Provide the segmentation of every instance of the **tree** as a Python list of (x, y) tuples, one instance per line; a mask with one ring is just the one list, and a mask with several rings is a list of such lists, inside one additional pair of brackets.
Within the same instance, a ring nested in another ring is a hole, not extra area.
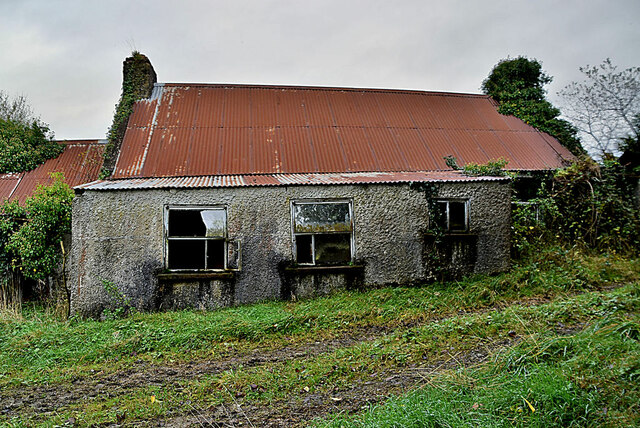
[(26, 97), (21, 96), (11, 99), (7, 94), (0, 90), (0, 119), (7, 121), (13, 121), (23, 123), (29, 123), (37, 119), (34, 115), (32, 110), (27, 101)]
[(12, 101), (4, 92), (0, 91), (0, 173), (16, 173), (30, 170), (49, 159), (58, 156), (64, 147), (53, 140), (53, 135), (48, 126), (34, 116), (25, 98), (21, 96)]
[(577, 136), (577, 130), (567, 121), (559, 118), (560, 110), (552, 105), (545, 97), (546, 92), (544, 86), (552, 81), (552, 77), (545, 73), (542, 68), (542, 64), (537, 60), (520, 56), (514, 59), (509, 58), (501, 60), (492, 70), (488, 77), (482, 82), (482, 89), (485, 94), (489, 95), (500, 104), (499, 113), (516, 116), (536, 128), (553, 136), (573, 153), (577, 155), (585, 153)]
[(632, 134), (626, 137), (618, 144), (618, 148), (623, 152), (619, 159), (620, 164), (626, 167), (631, 172), (640, 175), (640, 115), (638, 115), (634, 121), (634, 126), (632, 130)]
[(582, 82), (573, 82), (560, 91), (559, 95), (563, 97), (566, 115), (579, 130), (589, 148), (601, 156), (607, 153), (624, 151), (622, 144), (626, 141), (638, 140), (639, 127), (636, 122), (640, 116), (640, 67), (631, 67), (619, 72), (610, 59), (606, 59), (599, 66), (587, 66), (579, 68), (585, 78)]

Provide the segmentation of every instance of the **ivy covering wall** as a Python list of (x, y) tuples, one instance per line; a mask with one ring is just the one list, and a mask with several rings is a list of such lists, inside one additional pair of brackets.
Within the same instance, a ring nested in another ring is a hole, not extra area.
[(103, 167), (99, 178), (105, 178), (112, 174), (124, 136), (130, 115), (133, 111), (133, 106), (135, 102), (141, 99), (149, 97), (157, 80), (156, 74), (148, 58), (144, 55), (138, 52), (133, 52), (131, 57), (128, 57), (123, 64), (123, 80), (121, 97), (116, 107), (112, 124), (107, 134), (107, 143), (105, 151)]

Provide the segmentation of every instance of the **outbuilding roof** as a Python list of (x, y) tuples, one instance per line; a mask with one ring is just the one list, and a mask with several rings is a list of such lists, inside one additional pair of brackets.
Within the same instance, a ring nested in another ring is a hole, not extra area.
[(454, 155), (460, 164), (481, 163), (500, 158), (508, 160), (507, 168), (513, 170), (536, 170), (555, 169), (574, 159), (573, 155), (552, 137), (533, 128), (517, 118), (498, 114), (496, 102), (484, 95), (378, 89), (202, 84), (156, 84), (151, 97), (136, 102), (131, 114), (112, 179), (269, 174), (321, 174), (369, 172), (447, 171), (443, 156)]
[(70, 187), (97, 180), (102, 164), (106, 140), (66, 140), (57, 142), (64, 145), (64, 150), (58, 157), (50, 159), (33, 170), (27, 172), (11, 174), (0, 174), (0, 201), (9, 200), (17, 200), (21, 203), (25, 202), (26, 198), (32, 195), (38, 185), (50, 185), (53, 181), (50, 173), (59, 172), (63, 173), (66, 182)]

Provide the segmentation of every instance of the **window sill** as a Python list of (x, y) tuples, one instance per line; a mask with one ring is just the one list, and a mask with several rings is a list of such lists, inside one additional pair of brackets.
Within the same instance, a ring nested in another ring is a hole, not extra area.
[(172, 281), (192, 280), (207, 279), (232, 279), (235, 277), (235, 273), (231, 271), (219, 271), (215, 272), (173, 272), (163, 273), (157, 274), (157, 280)]
[(313, 265), (299, 265), (297, 266), (292, 266), (285, 268), (285, 271), (292, 273), (328, 273), (326, 274), (335, 273), (353, 273), (365, 270), (363, 265), (338, 265), (334, 266), (330, 265), (321, 266)]
[[(444, 232), (443, 235), (446, 236), (474, 237), (478, 235), (475, 233), (471, 233), (467, 231), (455, 232), (457, 231), (453, 231), (449, 232)], [(428, 232), (430, 233), (425, 233), (425, 236), (432, 237), (437, 236), (436, 234), (432, 233)]]

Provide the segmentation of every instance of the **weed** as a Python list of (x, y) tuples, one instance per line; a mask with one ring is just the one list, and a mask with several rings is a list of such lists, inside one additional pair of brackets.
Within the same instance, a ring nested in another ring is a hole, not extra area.
[(22, 301), (21, 290), (18, 284), (15, 280), (15, 276), (11, 270), (7, 269), (0, 279), (0, 320), (5, 319), (12, 320), (10, 319), (21, 320), (22, 318)]
[(131, 313), (135, 309), (131, 304), (130, 299), (112, 282), (107, 280), (101, 279), (102, 286), (114, 303), (115, 309), (105, 308), (103, 311), (102, 318), (111, 320), (125, 317)]

